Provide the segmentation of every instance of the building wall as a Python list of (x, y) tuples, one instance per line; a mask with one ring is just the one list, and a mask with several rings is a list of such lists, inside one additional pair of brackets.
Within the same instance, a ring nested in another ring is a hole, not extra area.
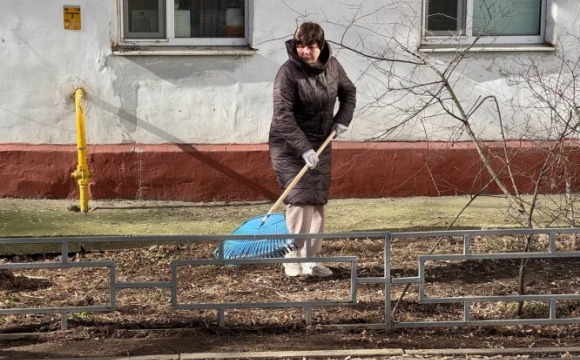
[[(75, 183), (69, 176), (74, 169), (76, 132), (72, 94), (80, 86), (87, 91), (85, 107), (88, 150), (93, 174), (91, 195), (98, 198), (140, 198), (183, 199), (196, 201), (273, 198), (278, 191), (270, 166), (265, 144), (272, 114), (271, 83), (279, 66), (287, 59), (283, 42), (290, 37), (297, 22), (304, 18), (322, 22), (329, 40), (357, 44), (363, 33), (366, 49), (381, 49), (386, 36), (392, 35), (413, 49), (420, 41), (421, 1), (398, 2), (377, 8), (376, 2), (357, 1), (346, 4), (317, 0), (277, 1), (250, 0), (251, 26), (250, 44), (255, 50), (254, 55), (240, 56), (122, 56), (112, 52), (120, 38), (119, 10), (121, 1), (64, 0), (22, 1), (0, 0), (0, 79), (0, 176), (6, 185), (0, 189), (0, 197), (75, 197)], [(364, 142), (377, 139), (401, 114), (394, 110), (372, 106), (377, 95), (384, 94), (385, 79), (377, 67), (370, 67), (371, 60), (335, 46), (335, 53), (358, 88), (358, 109), (351, 128), (336, 144), (334, 193), (335, 197), (437, 195), (468, 191), (463, 185), (452, 185), (456, 189), (442, 192), (430, 188), (429, 171), (401, 171), (418, 167), (415, 148), (405, 142), (420, 142), (419, 147), (432, 148), (434, 143), (466, 140), (465, 135), (456, 136), (451, 119), (428, 125), (416, 124), (381, 139), (389, 143)], [(491, 94), (500, 94), (500, 105), (515, 129), (523, 115), (512, 111), (511, 100), (517, 89), (499, 69), (514, 64), (518, 53), (477, 53), (458, 70), (458, 88), (468, 101)], [(565, 33), (580, 34), (579, 6), (575, 0), (555, 1), (549, 0), (547, 38), (554, 40)], [(63, 29), (63, 5), (81, 5), (82, 29), (75, 31)], [(500, 127), (483, 113), (475, 122), (484, 140), (500, 139)], [(466, 162), (476, 167), (472, 148), (441, 162)], [(356, 15), (371, 14), (362, 18), (367, 30), (345, 29)], [(553, 53), (524, 54), (543, 61), (554, 61)], [(395, 160), (376, 148), (397, 146)], [(397, 20), (413, 26), (403, 29), (392, 29)], [(407, 66), (397, 65), (392, 71), (411, 71)], [(381, 181), (384, 177), (397, 179), (396, 183)], [(579, 50), (576, 43), (570, 43), (572, 52)], [(446, 55), (427, 55), (444, 59)], [(464, 175), (473, 180), (475, 173)]]

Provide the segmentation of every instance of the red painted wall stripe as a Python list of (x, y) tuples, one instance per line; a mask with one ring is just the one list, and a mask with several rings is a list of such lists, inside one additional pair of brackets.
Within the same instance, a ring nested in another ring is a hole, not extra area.
[[(267, 145), (211, 145), (177, 144), (147, 145), (124, 144), (120, 145), (88, 145), (89, 166), (93, 174), (90, 186), (90, 199), (144, 199), (192, 201), (197, 202), (259, 200), (275, 199), (280, 193), (270, 163)], [(472, 143), (422, 142), (335, 142), (333, 146), (333, 181), (331, 198), (364, 198), (471, 194), (481, 191), (491, 194), (501, 192), (494, 184), (486, 186), (490, 181)], [(0, 149), (0, 197), (25, 198), (78, 198), (77, 185), (70, 175), (76, 167), (76, 150), (74, 145), (1, 144)], [(508, 148), (511, 155), (518, 187), (521, 192), (532, 192), (534, 187), (533, 175), (538, 173), (547, 156), (546, 148), (552, 144), (537, 145), (531, 142), (509, 142)], [(565, 151), (565, 160), (549, 168), (547, 181), (542, 184), (542, 192), (561, 192), (565, 190), (564, 175), (571, 181), (570, 185), (573, 190), (579, 190), (580, 149), (576, 143), (569, 143)], [(507, 180), (502, 159), (503, 144), (490, 142), (485, 145), (497, 156), (492, 164), (502, 177)]]

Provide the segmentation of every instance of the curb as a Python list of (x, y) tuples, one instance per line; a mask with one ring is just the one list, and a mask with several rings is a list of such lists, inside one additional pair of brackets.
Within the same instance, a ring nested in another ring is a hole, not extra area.
[(322, 350), (312, 351), (280, 351), (258, 352), (226, 353), (210, 353), (188, 354), (182, 354), (180, 360), (201, 360), (224, 359), (249, 359), (278, 358), (297, 358), (302, 359), (332, 357), (373, 356), (402, 356), (406, 354), (403, 349), (369, 349), (367, 350), (332, 350), (326, 351)]
[[(419, 350), (391, 349), (329, 350), (303, 351), (278, 351), (256, 352), (238, 352), (220, 353), (216, 352), (208, 353), (191, 353), (160, 355), (130, 356), (90, 358), (93, 360), (202, 360), (235, 359), (307, 359), (335, 357), (349, 358), (356, 357), (370, 357), (383, 356), (388, 357), (403, 356), (409, 359), (420, 358), (427, 356), (459, 356), (463, 357), (471, 355), (496, 356), (554, 355), (575, 353), (580, 354), (580, 347), (544, 347), (540, 348), (504, 348), (466, 349), (417, 349)], [(88, 360), (88, 357), (82, 358), (60, 358), (51, 360)], [(0, 360), (5, 358), (0, 356)]]
[(580, 353), (580, 347), (542, 347), (540, 348), (497, 348), (475, 349), (435, 349), (413, 350), (405, 350), (405, 355), (422, 355), (420, 356), (429, 355), (484, 355), (488, 356), (497, 355), (527, 355), (550, 354), (554, 355), (559, 354)]

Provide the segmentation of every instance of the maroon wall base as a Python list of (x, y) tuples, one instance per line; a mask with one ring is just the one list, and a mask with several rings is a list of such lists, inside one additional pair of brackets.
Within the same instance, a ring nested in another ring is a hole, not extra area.
[[(267, 145), (209, 145), (165, 144), (161, 145), (101, 145), (88, 147), (89, 166), (92, 173), (90, 192), (90, 199), (136, 199), (175, 200), (199, 202), (222, 201), (267, 200), (276, 199), (280, 192), (270, 163)], [(423, 142), (355, 143), (336, 142), (333, 146), (333, 173), (332, 198), (365, 198), (419, 196), (438, 196), (483, 193), (501, 193), (490, 181), (471, 143), (427, 143)], [(50, 198), (57, 199), (78, 197), (78, 186), (70, 174), (76, 169), (76, 148), (71, 145), (34, 145), (8, 144), (0, 146), (0, 197), (25, 198)], [(507, 145), (515, 155), (513, 161), (519, 192), (530, 192), (534, 189), (533, 175), (537, 174), (546, 158), (547, 152), (531, 143), (515, 142)], [(566, 151), (565, 160), (548, 170), (549, 181), (541, 183), (544, 192), (563, 192), (565, 188), (562, 176), (572, 179), (571, 188), (579, 191), (580, 152), (577, 144), (571, 144)], [(503, 163), (497, 158), (493, 167), (506, 179)], [(504, 151), (500, 144), (489, 143), (489, 148), (500, 156)]]

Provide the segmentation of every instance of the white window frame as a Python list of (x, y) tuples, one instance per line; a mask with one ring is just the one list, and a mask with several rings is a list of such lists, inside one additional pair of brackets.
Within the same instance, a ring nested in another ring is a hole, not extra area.
[[(473, 8), (474, 10), (473, 0), (447, 0), (461, 2), (465, 4), (465, 8), (462, 10), (463, 4), (458, 5), (459, 18), (458, 22), (465, 20), (465, 29), (458, 30), (457, 32), (446, 35), (438, 34), (430, 34), (427, 30), (427, 22), (428, 0), (424, 0), (422, 11), (422, 31), (423, 39), (422, 43), (431, 45), (434, 44), (471, 44), (477, 40), (477, 44), (483, 45), (486, 44), (543, 44), (545, 40), (547, 2), (547, 0), (541, 0), (540, 35), (510, 36), (503, 36), (499, 35), (491, 36), (481, 36), (473, 35)], [(465, 19), (460, 17), (465, 16)]]
[[(120, 45), (156, 46), (240, 46), (248, 46), (249, 32), (250, 28), (249, 24), (251, 20), (250, 15), (250, 4), (252, 0), (244, 0), (245, 6), (244, 11), (245, 38), (214, 38), (210, 37), (204, 38), (175, 38), (174, 4), (174, 0), (158, 0), (161, 7), (165, 1), (165, 19), (164, 24), (166, 27), (165, 38), (143, 38), (139, 37), (131, 38), (125, 38), (125, 19), (129, 19), (126, 15), (127, 7), (127, 0), (121, 0)], [(161, 30), (158, 34), (163, 34)]]

